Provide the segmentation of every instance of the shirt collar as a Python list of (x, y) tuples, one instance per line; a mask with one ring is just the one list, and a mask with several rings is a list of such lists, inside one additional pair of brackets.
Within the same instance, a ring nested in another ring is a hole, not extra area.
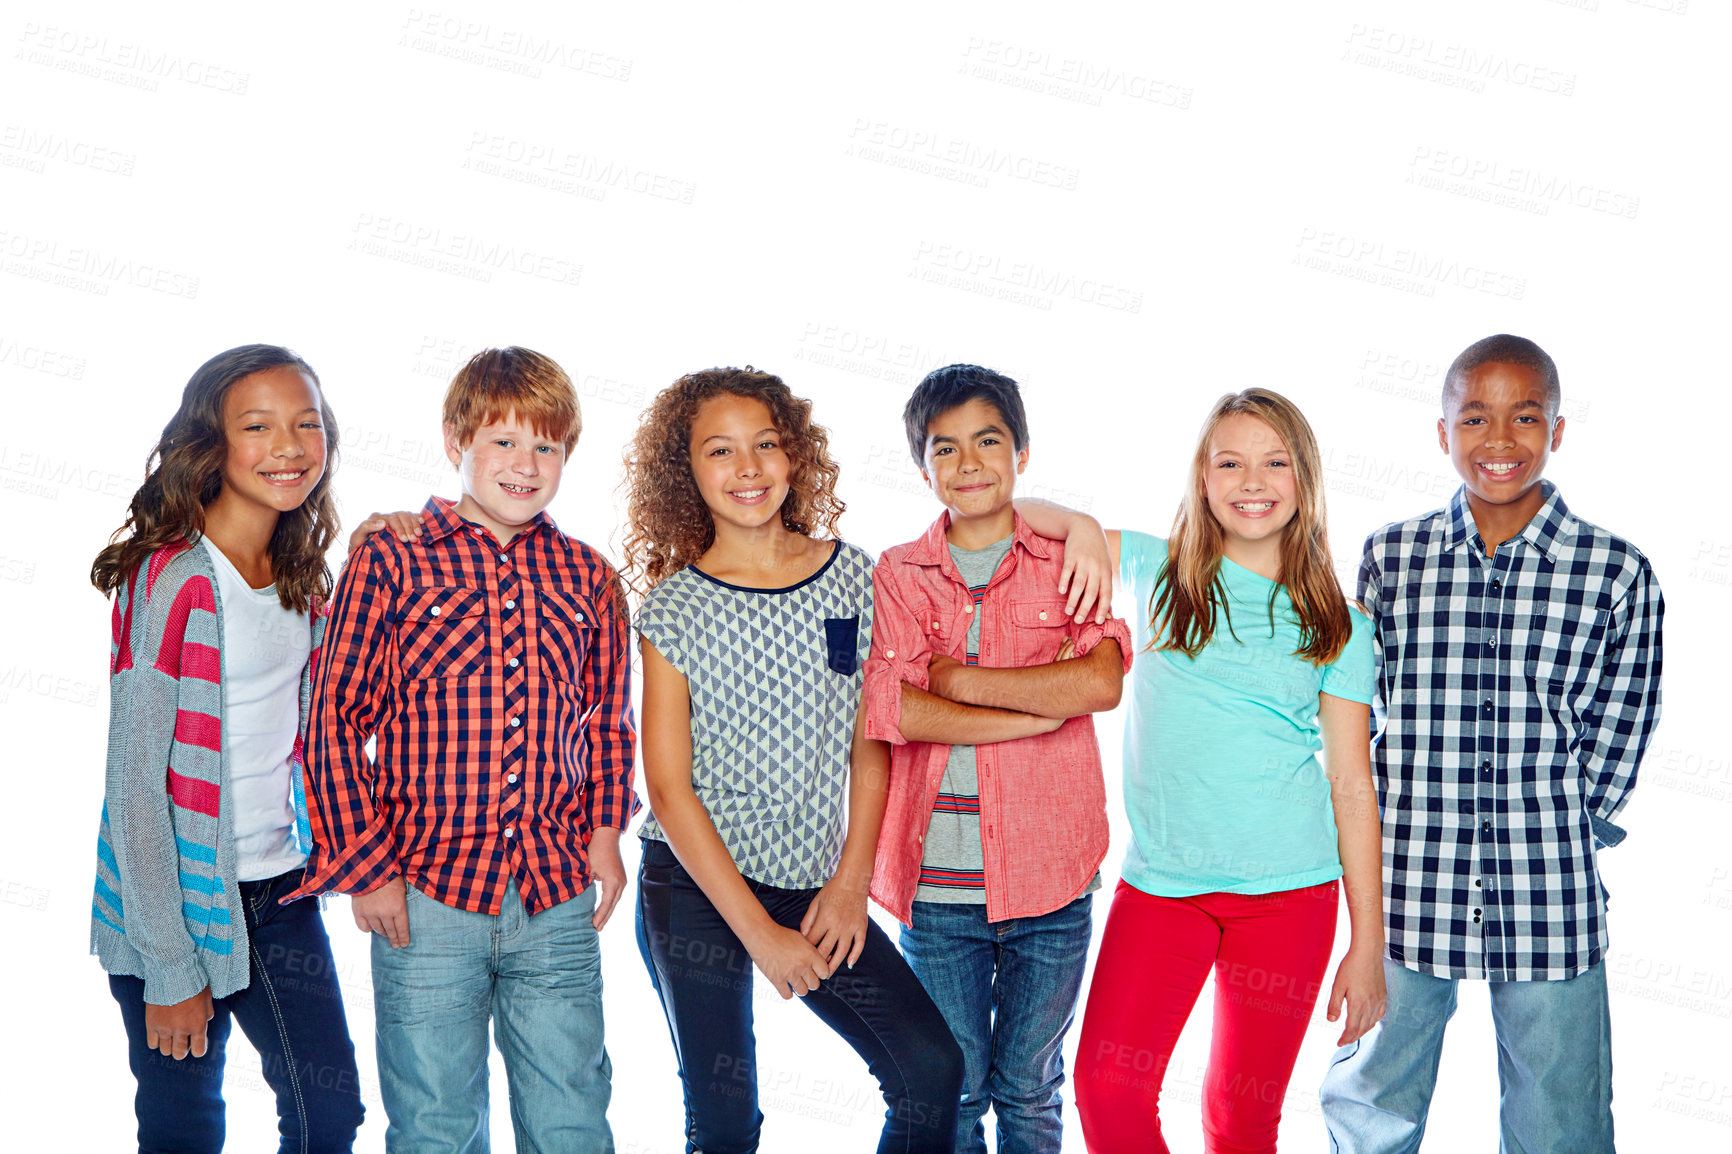
[[(947, 532), (950, 525), (950, 514), (947, 509), (914, 544), (906, 558), (912, 564), (943, 567), (951, 561)], [(1044, 560), (1051, 556), (1051, 541), (1034, 532), (1021, 515), (1014, 513), (1013, 546), (1020, 545), (1033, 556)]]
[[(1555, 563), (1563, 546), (1563, 540), (1574, 519), (1557, 488), (1551, 481), (1542, 479), (1540, 483), (1545, 497), (1544, 503), (1513, 540), (1523, 540)], [(1460, 486), (1452, 497), (1447, 510), (1448, 524), (1445, 544), (1452, 550), (1470, 543), (1479, 542), (1475, 547), (1483, 550), (1483, 542), (1475, 526), (1467, 501), (1465, 486)]]
[[(431, 496), (422, 510), (423, 522), (427, 529), (426, 539), (429, 543), (443, 539), (461, 530), (475, 526), (456, 512), (456, 502), (435, 496)], [(554, 528), (554, 521), (543, 509), (532, 520), (517, 536), (535, 532), (543, 528)]]

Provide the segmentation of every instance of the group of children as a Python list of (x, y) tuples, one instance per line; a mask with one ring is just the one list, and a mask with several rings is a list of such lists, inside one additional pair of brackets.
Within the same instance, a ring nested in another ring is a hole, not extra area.
[[(1575, 1153), (1612, 1150), (1604, 892), (1595, 871), (1658, 715), (1662, 599), (1645, 557), (1572, 513), (1541, 473), (1564, 433), (1556, 366), (1532, 341), (1497, 335), (1469, 347), (1448, 370), (1438, 434), (1464, 483), (1447, 508), (1372, 534), (1351, 605), (1333, 577), (1317, 441), (1292, 402), (1260, 388), (1220, 398), (1203, 424), (1180, 509), (1165, 540), (1014, 495), (1031, 439), (1015, 381), (973, 364), (928, 373), (903, 411), (911, 456), (944, 511), (920, 537), (873, 558), (836, 537), (838, 468), (809, 403), (765, 371), (719, 368), (686, 375), (654, 398), (626, 454), (627, 524), (620, 572), (546, 515), (582, 426), (574, 389), (555, 362), (521, 347), (480, 352), (450, 382), (442, 428), (462, 496), (360, 526), (339, 579), (328, 571), (338, 430), (312, 368), (286, 349), (255, 344), (221, 354), (196, 371), (92, 580), (114, 598), (110, 738), (92, 934), (128, 1031), (142, 1151), (221, 1149), (223, 1053), (232, 1018), (261, 1052), (286, 1151), (349, 1151), (364, 1111), (329, 942), (311, 895), (344, 892), (371, 944), (380, 1089), (390, 1151), (486, 1151), (490, 1023), (507, 1072), (519, 1150), (611, 1151), (598, 937), (627, 887), (619, 839), (634, 817), (639, 731), (646, 801), (635, 911), (638, 946), (670, 1029), (684, 1096), (686, 1150), (714, 1154), (759, 1148), (752, 970), (805, 1004), (864, 1058), (885, 1099), (880, 1151), (983, 1151), (989, 1109), (1002, 1153), (1060, 1150), (1064, 1044), (1081, 992), (1109, 821), (1093, 713), (1115, 707), (1130, 673), (1123, 796), (1132, 836), (1108, 913), (1076, 1051), (1076, 1101), (1089, 1151), (1166, 1150), (1158, 1101), (1170, 1057), (1207, 976), (1216, 984), (1202, 1123), (1210, 1152), (1273, 1151), (1286, 1088), (1318, 997), (1344, 1028), (1322, 1095), (1332, 1149), (1360, 1154), (1418, 1150), (1458, 978), (1488, 981), (1497, 1031), (1505, 1149)], [(639, 634), (642, 721), (631, 713), (629, 623)], [(1340, 889), (1352, 940), (1329, 986)], [(1132, 589), (1136, 629), (1110, 614), (1114, 582)], [(872, 900), (902, 925), (895, 945), (867, 914)]]

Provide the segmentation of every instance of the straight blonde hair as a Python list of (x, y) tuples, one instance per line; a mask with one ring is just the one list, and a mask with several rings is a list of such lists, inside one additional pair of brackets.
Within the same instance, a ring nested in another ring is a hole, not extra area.
[(1335, 575), (1327, 542), (1325, 504), (1321, 478), (1321, 456), (1310, 425), (1292, 402), (1268, 389), (1254, 388), (1219, 398), (1203, 424), (1191, 466), (1190, 481), (1171, 530), (1167, 557), (1150, 600), (1151, 650), (1169, 649), (1195, 658), (1214, 636), (1219, 609), (1232, 633), (1225, 589), (1220, 577), (1225, 533), (1208, 504), (1206, 477), (1212, 439), (1221, 422), (1239, 413), (1257, 418), (1269, 426), (1286, 448), (1294, 471), (1297, 509), (1282, 534), (1278, 588), (1270, 593), (1269, 614), (1273, 625), (1275, 593), (1286, 588), (1299, 620), (1300, 646), (1294, 653), (1319, 667), (1336, 661), (1351, 636), (1352, 624), (1346, 601)]

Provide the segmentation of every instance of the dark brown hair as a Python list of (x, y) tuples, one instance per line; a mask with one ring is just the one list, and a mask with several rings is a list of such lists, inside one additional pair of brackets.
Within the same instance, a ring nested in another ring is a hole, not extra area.
[(834, 494), (839, 468), (829, 454), (827, 429), (811, 422), (811, 401), (794, 396), (779, 376), (747, 368), (713, 368), (685, 375), (655, 396), (625, 454), (625, 474), (621, 487), (628, 501), (624, 551), (624, 578), (640, 596), (664, 578), (699, 559), (715, 541), (713, 518), (696, 485), (690, 462), (691, 427), (700, 404), (725, 393), (761, 401), (769, 411), (790, 463), (789, 491), (779, 511), (786, 529), (806, 536), (832, 537), (845, 505)]
[[(210, 359), (193, 374), (185, 387), (179, 407), (147, 458), (144, 481), (132, 498), (125, 521), (94, 560), (90, 580), (105, 596), (118, 590), (149, 555), (167, 546), (195, 543), (203, 534), (205, 506), (219, 496), (228, 449), (223, 416), (224, 403), (231, 386), (249, 375), (282, 366), (294, 368), (318, 384), (317, 374), (295, 352), (279, 346), (256, 344), (233, 348)], [(267, 548), (280, 604), (303, 614), (330, 594), (333, 579), (324, 557), (340, 528), (330, 487), (338, 461), (338, 426), (320, 390), (320, 414), (326, 442), (325, 468), (304, 503), (280, 514)]]

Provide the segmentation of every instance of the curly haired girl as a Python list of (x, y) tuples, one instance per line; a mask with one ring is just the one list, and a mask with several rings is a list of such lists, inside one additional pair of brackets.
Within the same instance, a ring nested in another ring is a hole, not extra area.
[(639, 615), (644, 683), (642, 749), (651, 816), (644, 822), (637, 923), (640, 949), (669, 1022), (684, 1084), (687, 1151), (755, 1151), (764, 1117), (758, 1109), (752, 1013), (753, 963), (783, 998), (797, 995), (868, 1062), (887, 1104), (880, 1151), (950, 1151), (962, 1072), (962, 1056), (936, 1007), (887, 937), (867, 916), (867, 893), (885, 800), (888, 752), (856, 726), (871, 617), (871, 558), (831, 536), (841, 511), (825, 431), (779, 378), (747, 366), (687, 374), (655, 398), (626, 456), (626, 574), (645, 598)]

